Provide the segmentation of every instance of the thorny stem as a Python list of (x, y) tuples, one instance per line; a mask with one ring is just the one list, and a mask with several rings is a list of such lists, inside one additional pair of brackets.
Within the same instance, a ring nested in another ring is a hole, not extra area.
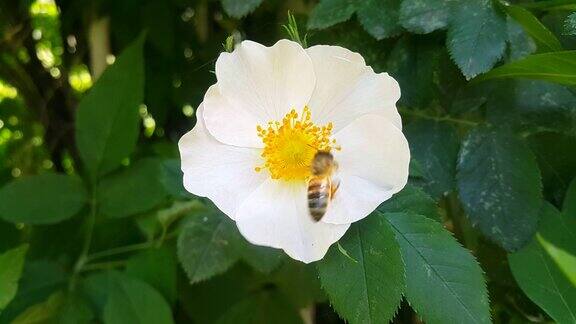
[(434, 116), (430, 115), (417, 111), (404, 108), (402, 107), (398, 109), (400, 113), (409, 116), (437, 121), (445, 121), (464, 125), (469, 126), (476, 126), (480, 123), (464, 119), (455, 118), (448, 116)]

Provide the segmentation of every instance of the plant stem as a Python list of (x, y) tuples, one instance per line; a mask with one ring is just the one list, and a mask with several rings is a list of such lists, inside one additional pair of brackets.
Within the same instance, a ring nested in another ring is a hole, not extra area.
[(94, 271), (97, 270), (104, 270), (112, 268), (123, 267), (127, 264), (127, 260), (117, 260), (115, 261), (110, 261), (98, 263), (87, 264), (82, 268), (80, 272)]
[(86, 220), (86, 234), (80, 255), (77, 260), (74, 267), (72, 276), (70, 282), (69, 290), (74, 290), (78, 276), (78, 275), (82, 270), (87, 261), (87, 256), (91, 246), (94, 228), (96, 220), (97, 210), (96, 203), (95, 190), (92, 190), (92, 197), (90, 201), (90, 211), (88, 216)]
[(103, 258), (116, 255), (121, 254), (137, 251), (149, 248), (154, 247), (156, 241), (152, 240), (147, 242), (123, 246), (107, 250), (94, 253), (86, 257), (86, 261), (92, 261)]
[(434, 116), (419, 112), (419, 111), (412, 110), (400, 107), (398, 110), (402, 114), (419, 118), (432, 120), (437, 121), (445, 121), (464, 125), (469, 126), (476, 126), (480, 123), (464, 119), (453, 118), (449, 116)]

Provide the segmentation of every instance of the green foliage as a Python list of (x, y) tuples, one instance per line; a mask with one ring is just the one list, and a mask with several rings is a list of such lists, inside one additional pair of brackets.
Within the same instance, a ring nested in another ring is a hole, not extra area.
[(456, 1), (453, 0), (405, 0), (401, 2), (400, 15), (400, 24), (410, 32), (421, 34), (426, 34), (447, 27), (452, 3)]
[(544, 80), (573, 86), (576, 85), (576, 51), (564, 51), (531, 55), (523, 59), (498, 67), (476, 79), (479, 80), (484, 80), (498, 78), (524, 78), (529, 79)]
[(455, 185), (456, 159), (459, 149), (459, 140), (455, 128), (448, 124), (431, 121), (418, 121), (407, 125), (404, 131), (410, 144), (412, 158), (417, 160), (421, 166), (422, 174), (425, 179), (423, 186), (429, 193), (435, 197), (439, 197), (452, 191)]
[(464, 141), (458, 159), (458, 184), (459, 194), (469, 218), (474, 226), (478, 226), (482, 233), (509, 251), (513, 251), (519, 249), (532, 237), (536, 230), (538, 219), (538, 213), (541, 203), (541, 181), (538, 167), (532, 153), (522, 141), (516, 138), (509, 131), (501, 129), (482, 127), (472, 131)]
[(241, 18), (253, 11), (261, 4), (263, 0), (246, 0), (242, 1), (232, 0), (221, 0), (224, 11), (229, 15), (236, 18)]
[(328, 254), (318, 265), (322, 286), (326, 291), (335, 310), (345, 319), (351, 323), (369, 323), (391, 320), (399, 306), (405, 285), (404, 265), (397, 242), (394, 237), (394, 233), (384, 218), (379, 215), (373, 215), (363, 221), (353, 225), (341, 241), (342, 247), (348, 252), (349, 257), (340, 252), (336, 246), (332, 246)]
[(81, 181), (77, 177), (58, 174), (46, 174), (28, 177), (11, 182), (0, 190), (0, 217), (7, 221), (16, 223), (39, 224), (51, 224), (60, 222), (73, 216), (78, 213), (87, 202), (88, 199), (85, 190)]
[(25, 256), (29, 246), (24, 245), (20, 247), (10, 250), (0, 254), (0, 314), (15, 296), (18, 289), (18, 283), (23, 269)]
[[(543, 244), (543, 239), (551, 242), (572, 255), (576, 255), (576, 223), (574, 218), (560, 214), (553, 206), (545, 205), (542, 209), (542, 220), (537, 234), (527, 246), (515, 253), (509, 255), (510, 266), (516, 280), (520, 286), (532, 300), (540, 306), (555, 320), (559, 323), (568, 323), (576, 321), (576, 290), (566, 275), (548, 252)], [(574, 271), (573, 267), (570, 271)]]
[(218, 324), (263, 324), (268, 323), (291, 324), (302, 323), (302, 320), (296, 310), (286, 306), (287, 301), (280, 295), (266, 292), (263, 292), (255, 296), (244, 300), (234, 305), (219, 318), (216, 322)]
[(242, 242), (240, 235), (233, 222), (224, 215), (216, 212), (202, 215), (195, 215), (186, 225), (179, 237), (178, 242), (178, 257), (192, 284), (209, 278), (226, 270), (239, 259), (240, 255), (239, 250)]
[(506, 22), (503, 16), (496, 11), (490, 0), (465, 0), (460, 2), (456, 5), (451, 24), (447, 36), (447, 47), (451, 56), (468, 80), (481, 73), (486, 72), (492, 68), (496, 62), (500, 60), (504, 53), (506, 42)]
[(138, 135), (138, 108), (143, 99), (144, 78), (143, 65), (143, 52), (144, 36), (140, 36), (136, 41), (119, 56), (116, 62), (103, 73), (90, 91), (79, 104), (76, 125), (76, 140), (79, 152), (90, 178), (94, 179), (117, 168), (123, 159), (128, 158), (135, 146)]
[(125, 170), (119, 172), (104, 178), (98, 185), (97, 196), (98, 198), (100, 211), (104, 214), (111, 217), (124, 217), (129, 216), (147, 211), (160, 204), (166, 198), (167, 193), (162, 182), (162, 165), (160, 161), (155, 159), (145, 159), (136, 162)]
[(115, 282), (111, 289), (110, 294), (104, 308), (104, 323), (110, 324), (119, 323), (153, 323), (158, 324), (173, 323), (170, 307), (160, 294), (149, 285), (138, 280), (118, 274), (112, 274)]
[[(0, 207), (0, 323), (310, 323), (398, 323), (420, 321), (432, 323), (523, 323), (531, 321), (569, 323), (576, 321), (576, 77), (575, 0), (510, 1), (484, 0), (152, 1), (33, 1), (0, 3)], [(359, 53), (376, 73), (387, 72), (399, 82), (402, 95), (397, 105), (411, 154), (409, 184), (354, 225), (321, 261), (309, 265), (291, 259), (281, 250), (252, 244), (243, 239), (233, 222), (206, 199), (186, 192), (176, 143), (197, 121), (196, 112), (208, 87), (215, 83), (214, 62), (223, 50), (231, 53), (235, 44), (248, 38), (268, 46), (285, 37), (307, 47), (321, 44), (342, 46)]]
[(549, 30), (529, 11), (519, 6), (509, 5), (502, 5), (507, 14), (519, 23), (532, 38), (537, 42), (540, 52), (561, 51), (562, 47), (559, 41), (550, 30)]
[(406, 277), (406, 287), (405, 296), (416, 311), (427, 323), (451, 323), (455, 322), (478, 323), (491, 323), (487, 291), (483, 277), (482, 270), (472, 255), (465, 249), (445, 230), (436, 222), (420, 215), (407, 213), (391, 213), (382, 215), (388, 221), (396, 236), (405, 265)]

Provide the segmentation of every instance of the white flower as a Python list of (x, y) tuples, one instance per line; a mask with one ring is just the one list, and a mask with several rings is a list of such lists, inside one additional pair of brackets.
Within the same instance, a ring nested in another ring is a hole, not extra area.
[[(304, 49), (296, 42), (281, 40), (269, 48), (249, 40), (239, 44), (232, 53), (222, 53), (216, 63), (217, 83), (209, 88), (197, 112), (197, 125), (179, 141), (185, 189), (196, 195), (207, 197), (236, 223), (242, 235), (254, 244), (283, 249), (292, 258), (308, 263), (322, 259), (329, 247), (343, 236), (351, 224), (367, 216), (381, 203), (403, 188), (408, 179), (409, 151), (407, 142), (401, 131), (401, 119), (395, 105), (400, 96), (399, 84), (386, 73), (376, 73), (366, 65), (362, 56), (341, 47), (320, 45)], [(307, 208), (307, 181), (313, 156), (318, 149), (330, 151), (340, 166), (335, 177), (340, 180), (340, 185), (323, 218), (318, 222), (312, 221)]]

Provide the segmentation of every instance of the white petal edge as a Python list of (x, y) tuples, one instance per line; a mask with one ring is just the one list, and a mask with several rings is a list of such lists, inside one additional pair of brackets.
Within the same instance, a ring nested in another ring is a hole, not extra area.
[[(224, 144), (213, 138), (207, 131), (201, 117), (198, 119), (196, 126), (182, 137), (178, 143), (181, 156), (181, 163), (184, 176), (184, 186), (186, 190), (198, 196), (207, 197), (223, 212), (233, 219), (241, 203), (270, 176), (265, 172), (257, 172), (253, 169), (261, 163), (260, 150), (251, 148), (242, 148)], [(204, 106), (201, 104), (197, 112), (198, 116), (202, 116)]]
[(335, 133), (346, 126), (352, 121), (361, 116), (368, 113), (378, 114), (390, 120), (397, 128), (402, 129), (402, 121), (395, 104), (400, 99), (400, 88), (398, 82), (386, 73), (375, 73), (371, 67), (367, 66), (361, 55), (339, 46), (318, 45), (305, 49), (313, 63), (316, 76), (316, 87), (309, 104), (313, 119), (322, 125), (332, 121)]
[(292, 258), (307, 263), (317, 261), (323, 258), (331, 245), (339, 240), (349, 228), (350, 224), (337, 225), (320, 222), (314, 222), (309, 215), (307, 207), (307, 188), (305, 182), (285, 182), (269, 179), (250, 195), (240, 207), (235, 218), (240, 233), (250, 242), (257, 245), (267, 246), (284, 250)]
[(326, 223), (337, 224), (345, 224), (355, 222), (367, 216), (383, 202), (399, 191), (406, 185), (408, 178), (410, 155), (408, 143), (403, 133), (386, 118), (378, 115), (367, 114), (358, 118), (333, 136), (343, 150), (334, 152), (334, 156), (339, 165), (338, 173), (334, 176), (340, 181), (339, 187), (325, 215), (321, 221)]
[[(222, 53), (217, 60), (216, 65), (217, 86), (220, 94), (227, 100), (228, 104), (221, 100), (212, 101), (206, 96), (206, 110), (204, 114), (210, 133), (221, 142), (232, 145), (244, 147), (262, 147), (254, 138), (257, 124), (264, 126), (271, 121), (280, 121), (284, 115), (292, 109), (301, 110), (307, 105), (314, 90), (316, 81), (312, 62), (305, 51), (298, 43), (287, 40), (280, 40), (271, 47), (267, 47), (252, 41), (244, 41), (236, 46), (235, 50), (231, 53)], [(214, 121), (219, 121), (218, 126), (213, 125)], [(243, 117), (247, 120), (238, 120)]]

